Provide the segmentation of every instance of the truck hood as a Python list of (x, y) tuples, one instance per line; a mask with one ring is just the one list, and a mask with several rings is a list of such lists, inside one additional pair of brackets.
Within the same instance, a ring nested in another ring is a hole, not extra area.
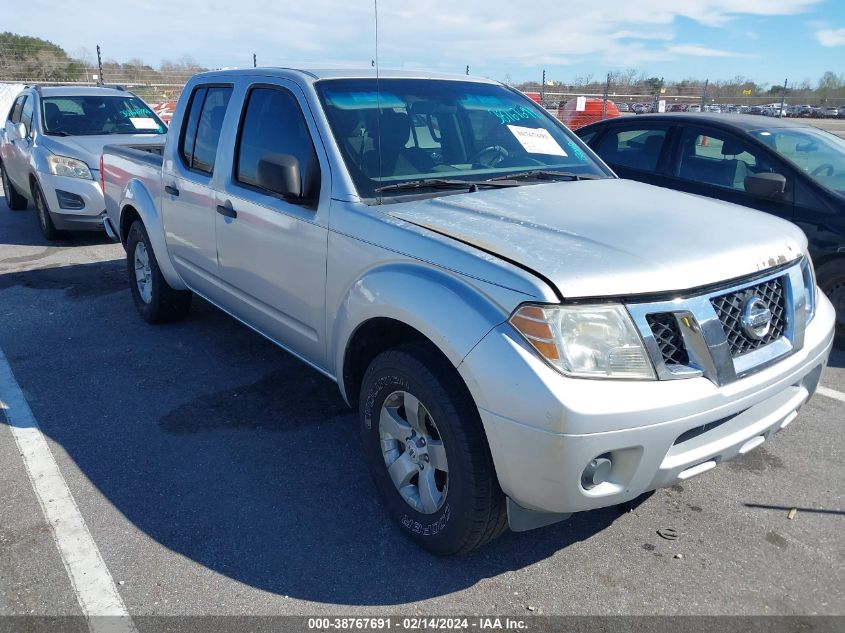
[(58, 136), (40, 135), (38, 139), (39, 145), (54, 154), (65, 156), (82, 160), (93, 170), (99, 170), (99, 160), (104, 146), (113, 144), (120, 145), (124, 144), (135, 145), (151, 145), (164, 144), (166, 135), (136, 134), (114, 134), (110, 135), (74, 136), (62, 137)]
[(755, 273), (799, 258), (806, 248), (806, 238), (799, 228), (784, 220), (733, 204), (627, 180), (607, 179), (591, 181), (560, 182), (452, 195), (390, 206), (388, 214), (476, 247), (529, 269), (552, 283), (564, 298), (639, 295), (683, 290), (716, 283)]

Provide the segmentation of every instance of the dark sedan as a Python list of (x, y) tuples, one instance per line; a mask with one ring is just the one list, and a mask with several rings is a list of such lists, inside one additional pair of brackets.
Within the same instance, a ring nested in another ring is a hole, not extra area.
[(575, 132), (622, 177), (723, 200), (761, 210), (795, 222), (806, 233), (820, 286), (828, 294), (837, 310), (837, 346), (845, 346), (845, 140), (799, 121), (776, 118), (766, 119), (745, 115), (672, 113), (601, 121), (581, 128)]

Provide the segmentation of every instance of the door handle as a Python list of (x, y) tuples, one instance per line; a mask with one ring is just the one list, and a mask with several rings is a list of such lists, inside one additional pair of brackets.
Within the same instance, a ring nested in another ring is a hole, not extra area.
[(221, 205), (217, 205), (216, 209), (218, 213), (226, 217), (233, 218), (237, 218), (237, 212), (233, 209), (229, 207)]
[(176, 187), (169, 185), (165, 185), (164, 189), (166, 193), (175, 196), (179, 196), (179, 191)]

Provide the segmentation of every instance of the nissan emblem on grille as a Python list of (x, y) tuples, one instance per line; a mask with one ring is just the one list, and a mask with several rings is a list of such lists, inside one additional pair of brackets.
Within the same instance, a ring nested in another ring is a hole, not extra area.
[(743, 308), (741, 321), (743, 330), (747, 336), (756, 340), (762, 340), (770, 330), (772, 318), (772, 313), (763, 300), (759, 296), (753, 295), (747, 299)]

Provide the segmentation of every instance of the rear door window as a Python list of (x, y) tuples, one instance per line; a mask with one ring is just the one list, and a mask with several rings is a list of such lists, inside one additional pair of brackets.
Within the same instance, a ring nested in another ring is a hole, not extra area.
[(705, 129), (694, 127), (687, 127), (683, 131), (676, 174), (679, 178), (692, 181), (745, 192), (745, 177), (757, 173), (775, 171), (774, 166), (762, 151), (742, 139), (716, 129)]
[(620, 166), (638, 170), (652, 172), (657, 171), (658, 163), (664, 144), (667, 132), (666, 128), (626, 128), (611, 130), (606, 133), (596, 148), (597, 153), (610, 165)]
[(232, 86), (213, 86), (197, 89), (192, 96), (192, 100), (182, 137), (181, 155), (186, 165), (193, 170), (208, 174), (213, 174), (218, 144), (228, 103), (232, 93)]

